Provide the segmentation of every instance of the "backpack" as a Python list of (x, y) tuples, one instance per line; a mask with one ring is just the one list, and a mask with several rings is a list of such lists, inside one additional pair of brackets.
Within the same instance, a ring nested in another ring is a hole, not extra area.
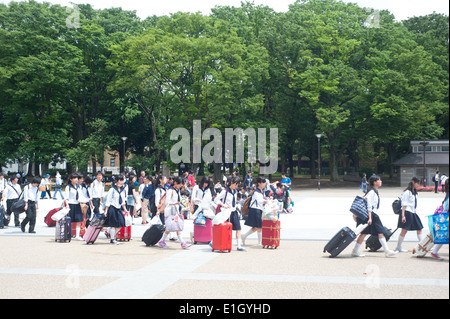
[(249, 196), (244, 202), (241, 208), (241, 211), (242, 215), (247, 216), (249, 211), (249, 207), (252, 196)]
[(436, 182), (436, 177), (437, 176), (433, 175), (432, 180), (432, 182)]
[(402, 205), (401, 198), (399, 198), (395, 200), (392, 204), (392, 208), (395, 214), (400, 215), (402, 212)]

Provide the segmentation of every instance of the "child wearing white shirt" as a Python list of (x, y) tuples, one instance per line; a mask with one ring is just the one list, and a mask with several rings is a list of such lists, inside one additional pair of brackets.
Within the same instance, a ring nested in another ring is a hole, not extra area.
[(420, 185), (420, 181), (417, 177), (413, 177), (409, 183), (407, 188), (403, 191), (401, 199), (402, 205), (402, 212), (399, 216), (398, 224), (398, 228), (401, 228), (402, 230), (399, 237), (397, 246), (396, 251), (401, 252), (407, 252), (409, 251), (402, 248), (402, 244), (406, 235), (408, 231), (417, 231), (417, 235), (419, 242), (423, 239), (423, 226), (421, 221), (419, 217), (416, 213), (417, 203), (417, 189)]

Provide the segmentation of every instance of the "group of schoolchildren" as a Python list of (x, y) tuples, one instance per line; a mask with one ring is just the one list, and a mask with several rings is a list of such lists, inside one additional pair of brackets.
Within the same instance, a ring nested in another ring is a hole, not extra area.
[[(69, 175), (65, 191), (62, 195), (63, 203), (70, 209), (68, 214), (75, 229), (75, 240), (83, 240), (81, 235), (83, 228), (89, 226), (89, 220), (95, 216), (100, 216), (103, 209), (104, 226), (107, 230), (111, 244), (117, 244), (116, 235), (120, 228), (126, 227), (125, 216), (137, 217), (141, 215), (143, 224), (148, 224), (150, 219), (158, 216), (162, 224), (166, 224), (167, 212), (173, 207), (187, 218), (196, 217), (199, 211), (211, 210), (213, 215), (223, 207), (232, 211), (229, 219), (236, 233), (237, 251), (245, 251), (243, 245), (247, 237), (256, 231), (258, 238), (258, 244), (261, 245), (262, 215), (267, 198), (271, 197), (285, 204), (286, 209), (291, 204), (289, 191), (291, 182), (283, 173), (283, 183), (276, 182), (271, 184), (264, 177), (258, 177), (254, 182), (250, 171), (244, 180), (245, 185), (241, 186), (241, 179), (234, 172), (223, 185), (219, 183), (214, 185), (212, 176), (204, 176), (197, 185), (192, 174), (173, 177), (167, 177), (160, 175), (154, 178), (143, 174), (139, 184), (134, 174), (113, 176), (110, 190), (106, 194), (102, 173), (98, 172), (93, 180), (90, 176), (77, 173)], [(29, 233), (34, 233), (39, 198), (38, 193), (41, 183), (40, 179), (34, 179), (24, 190), (26, 205), (25, 211), (27, 216), (21, 224), (17, 215), (16, 226), (20, 226), (23, 232), (29, 222)], [(21, 190), (17, 183), (17, 179), (12, 177), (4, 195), (8, 196), (7, 207), (11, 206), (12, 202), (19, 198)], [(245, 225), (252, 227), (245, 235), (241, 234), (241, 216), (240, 207), (248, 196), (252, 196)], [(188, 248), (191, 244), (183, 238), (182, 231), (176, 231), (176, 238), (171, 238), (169, 229), (167, 229), (157, 246), (167, 248), (166, 239), (179, 239), (182, 248)]]
[[(384, 227), (378, 214), (377, 213), (380, 206), (380, 198), (378, 190), (382, 185), (382, 181), (380, 177), (376, 175), (372, 175), (368, 180), (369, 188), (365, 195), (367, 202), (367, 208), (369, 216), (368, 222), (363, 220), (354, 215), (357, 226), (368, 224), (368, 227), (364, 229), (357, 239), (351, 254), (354, 257), (365, 257), (359, 250), (364, 240), (367, 235), (373, 235), (377, 236), (384, 250), (386, 257), (392, 257), (399, 253), (404, 253), (409, 251), (402, 247), (407, 232), (412, 231), (416, 231), (419, 244), (426, 236), (423, 232), (423, 225), (419, 217), (416, 212), (418, 201), (418, 194), (417, 190), (420, 186), (420, 179), (413, 177), (410, 181), (407, 187), (402, 193), (401, 199), (402, 207), (397, 226), (401, 230), (395, 250), (389, 249), (384, 233)], [(449, 212), (449, 183), (448, 178), (444, 186), (445, 197), (442, 203), (443, 207), (443, 212)], [(433, 259), (442, 260), (438, 253), (443, 245), (439, 244), (434, 246), (431, 255)]]

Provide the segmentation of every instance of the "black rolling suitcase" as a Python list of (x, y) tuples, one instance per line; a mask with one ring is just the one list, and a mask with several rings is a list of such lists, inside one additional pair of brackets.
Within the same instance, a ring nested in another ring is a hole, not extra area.
[(354, 231), (347, 227), (342, 228), (327, 244), (324, 248), (323, 253), (328, 252), (331, 258), (338, 256), (341, 252), (351, 244), (368, 225), (364, 224), (359, 226), (358, 226), (356, 230)]
[(333, 258), (337, 256), (355, 240), (357, 236), (350, 228), (346, 227), (344, 227), (330, 240), (324, 248), (323, 253), (327, 252), (329, 253), (331, 258)]
[(142, 239), (146, 245), (147, 246), (153, 246), (157, 244), (160, 240), (162, 237), (165, 230), (165, 226), (160, 224), (156, 225), (152, 225), (148, 230), (147, 229), (143, 235)]
[[(369, 249), (370, 252), (375, 252), (379, 250), (382, 246), (380, 242), (379, 243), (378, 235), (371, 235), (366, 241), (366, 249)], [(384, 235), (386, 239), (387, 243), (393, 235), (398, 229), (398, 228), (393, 231), (392, 230), (387, 228), (388, 227), (384, 227)]]

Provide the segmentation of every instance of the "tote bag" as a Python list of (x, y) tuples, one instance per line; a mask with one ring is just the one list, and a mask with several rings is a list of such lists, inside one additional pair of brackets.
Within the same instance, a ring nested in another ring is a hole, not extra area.
[(351, 212), (364, 222), (368, 222), (368, 215), (367, 204), (366, 199), (360, 196), (356, 196), (351, 206), (350, 211)]
[(433, 238), (434, 244), (449, 244), (449, 213), (439, 213), (441, 214), (436, 214), (428, 216), (430, 232)]

